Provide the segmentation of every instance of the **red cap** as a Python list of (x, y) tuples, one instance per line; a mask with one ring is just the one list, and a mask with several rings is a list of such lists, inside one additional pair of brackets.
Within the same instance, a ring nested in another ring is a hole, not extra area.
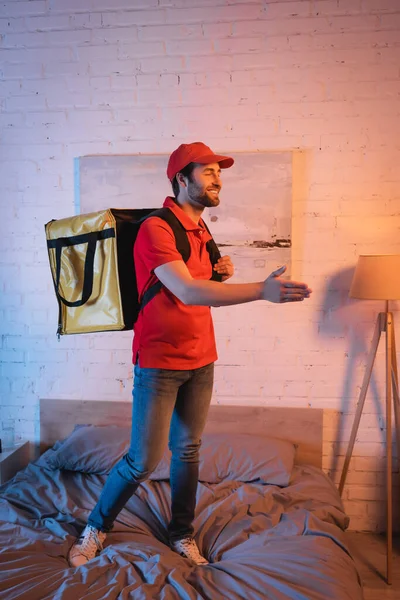
[(168, 162), (167, 173), (168, 179), (172, 180), (176, 174), (180, 172), (187, 165), (192, 162), (203, 164), (218, 163), (222, 169), (231, 167), (234, 163), (234, 159), (230, 157), (215, 154), (208, 146), (201, 142), (195, 142), (188, 144), (182, 144), (171, 154)]

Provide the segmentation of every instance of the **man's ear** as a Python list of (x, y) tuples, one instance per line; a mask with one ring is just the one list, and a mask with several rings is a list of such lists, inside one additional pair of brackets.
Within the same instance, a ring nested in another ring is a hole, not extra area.
[(178, 184), (182, 187), (187, 187), (187, 182), (186, 184), (185, 178), (181, 172), (177, 173), (176, 177)]

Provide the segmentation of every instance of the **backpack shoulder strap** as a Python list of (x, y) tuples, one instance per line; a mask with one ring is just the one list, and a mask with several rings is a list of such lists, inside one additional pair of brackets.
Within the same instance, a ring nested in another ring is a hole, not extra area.
[[(214, 240), (208, 227), (204, 220), (203, 221), (204, 226), (212, 238), (207, 242), (206, 247), (210, 257), (211, 264), (214, 266), (221, 256), (221, 254), (217, 245)], [(219, 274), (213, 269), (211, 279), (215, 281), (221, 282), (223, 276)]]
[[(185, 229), (179, 220), (169, 208), (164, 207), (154, 211), (147, 215), (140, 221), (143, 221), (150, 217), (158, 217), (164, 220), (171, 228), (175, 238), (176, 247), (185, 263), (189, 260), (191, 252), (190, 245)], [(140, 309), (141, 311), (144, 307), (162, 288), (162, 283), (158, 281), (151, 286), (151, 287), (147, 289), (140, 304)]]
[(189, 260), (191, 252), (189, 241), (184, 227), (179, 220), (169, 208), (164, 207), (153, 212), (147, 217), (158, 217), (168, 223), (171, 228), (175, 238), (176, 247), (185, 263)]
[[(153, 211), (142, 219), (142, 221), (150, 217), (159, 217), (169, 224), (173, 232), (177, 249), (181, 255), (185, 263), (189, 260), (191, 252), (189, 240), (185, 229), (179, 220), (169, 208), (163, 206), (163, 208)], [(162, 289), (162, 282), (158, 281), (144, 293), (140, 306), (140, 310)], [(212, 236), (211, 239), (206, 243), (206, 247), (209, 254), (212, 267), (221, 257), (220, 252)], [(222, 282), (222, 276), (213, 270), (211, 280)], [(202, 221), (208, 233), (211, 235), (210, 230), (204, 221)]]
[[(172, 211), (168, 208), (164, 207), (152, 213), (151, 216), (158, 216), (167, 222), (170, 226), (174, 234), (177, 248), (185, 262), (189, 261), (191, 250), (186, 231), (182, 224)], [(211, 237), (211, 239), (206, 243), (206, 247), (209, 254), (212, 266), (222, 257), (216, 244), (206, 223), (202, 220), (205, 228)], [(211, 278), (213, 280), (221, 282), (222, 280), (222, 276), (213, 270)]]

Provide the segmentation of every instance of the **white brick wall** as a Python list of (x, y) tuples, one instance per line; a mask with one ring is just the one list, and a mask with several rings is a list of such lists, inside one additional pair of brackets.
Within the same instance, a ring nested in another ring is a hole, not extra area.
[[(48, 266), (43, 225), (51, 219), (74, 214), (74, 158), (85, 154), (170, 153), (179, 143), (201, 139), (219, 151), (293, 150), (293, 276), (307, 281), (315, 291), (310, 301), (299, 306), (255, 305), (214, 310), (220, 357), (216, 375), (214, 402), (325, 407), (324, 467), (338, 482), (363, 375), (379, 303), (350, 301), (346, 295), (358, 254), (400, 252), (399, 94), (400, 90), (400, 5), (398, 0), (59, 0), (3, 0), (0, 10), (0, 125), (2, 133), (0, 187), (2, 244), (0, 294), (1, 347), (1, 428), (14, 431), (15, 438), (36, 439), (38, 397), (131, 399), (130, 333), (71, 337), (55, 341), (57, 310)], [(384, 352), (380, 349), (343, 497), (354, 529), (384, 529), (384, 398)]]

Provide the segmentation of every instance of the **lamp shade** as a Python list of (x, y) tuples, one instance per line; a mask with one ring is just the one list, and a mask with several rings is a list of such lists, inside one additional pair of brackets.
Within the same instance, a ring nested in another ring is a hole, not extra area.
[(400, 255), (360, 255), (358, 260), (350, 289), (349, 296), (353, 298), (383, 300), (393, 300), (400, 299)]

